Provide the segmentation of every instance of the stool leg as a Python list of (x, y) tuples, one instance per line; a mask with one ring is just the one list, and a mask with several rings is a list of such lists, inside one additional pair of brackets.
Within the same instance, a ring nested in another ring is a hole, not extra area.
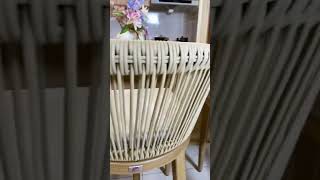
[(198, 166), (198, 170), (200, 173), (203, 169), (203, 166), (206, 152), (206, 148), (207, 144), (205, 143), (201, 143), (199, 149), (199, 157)]
[(170, 163), (166, 165), (165, 166), (160, 168), (160, 169), (164, 174), (165, 176), (169, 176), (170, 174), (171, 167), (171, 163)]
[(170, 174), (171, 167), (171, 163), (170, 163), (166, 165), (160, 168), (160, 169), (165, 176), (169, 176)]
[(140, 174), (133, 174), (133, 180), (140, 180)]
[(170, 163), (166, 165), (165, 168), (165, 175), (168, 176), (170, 175), (171, 163)]
[(186, 175), (185, 158), (185, 151), (182, 151), (178, 156), (176, 160), (174, 160), (173, 164), (172, 162), (173, 170), (173, 180), (186, 180)]
[(201, 124), (201, 128), (202, 130), (200, 134), (200, 142), (199, 149), (198, 166), (198, 171), (200, 172), (202, 171), (205, 157), (207, 146), (208, 137), (209, 131), (208, 126), (209, 128), (209, 111), (208, 107), (204, 107), (204, 111), (203, 109), (205, 115), (203, 116), (205, 117), (202, 122)]

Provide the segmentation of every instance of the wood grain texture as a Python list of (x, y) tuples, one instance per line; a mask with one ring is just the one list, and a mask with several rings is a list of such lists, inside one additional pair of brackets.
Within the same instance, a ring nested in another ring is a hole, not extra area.
[(186, 171), (185, 162), (186, 164), (185, 157), (185, 151), (182, 152), (178, 155), (176, 160), (172, 163), (173, 165), (173, 180), (186, 180)]
[(141, 175), (139, 174), (133, 174), (133, 180), (140, 180), (141, 178), (140, 179)]
[(173, 150), (161, 156), (141, 161), (128, 161), (124, 162), (118, 161), (119, 162), (112, 161), (110, 162), (111, 170), (111, 174), (122, 175), (132, 174), (134, 173), (128, 171), (130, 166), (131, 167), (136, 166), (140, 166), (142, 167), (142, 171), (145, 172), (153, 169), (162, 167), (174, 161), (181, 153), (185, 153), (186, 149), (189, 144), (189, 139), (182, 144)]
[(210, 9), (210, 1), (208, 0), (199, 0), (198, 20), (197, 27), (197, 31), (196, 42), (205, 43), (209, 42), (208, 41), (209, 29)]

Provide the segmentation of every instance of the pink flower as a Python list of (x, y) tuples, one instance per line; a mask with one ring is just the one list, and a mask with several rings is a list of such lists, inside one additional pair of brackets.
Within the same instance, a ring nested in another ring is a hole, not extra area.
[(144, 0), (128, 0), (128, 2), (127, 6), (119, 6), (115, 4), (117, 3), (112, 2), (113, 0), (111, 2), (112, 11), (112, 15), (117, 20), (121, 27), (121, 31), (120, 34), (127, 33), (128, 31), (141, 35), (145, 36), (147, 34), (146, 23), (147, 16), (148, 10), (143, 4), (144, 4)]
[(149, 10), (146, 6), (142, 6), (141, 9), (142, 14), (146, 16), (147, 16)]
[(128, 17), (129, 21), (133, 21), (131, 22), (136, 21), (139, 19), (140, 19), (141, 15), (142, 14), (138, 11), (132, 11), (128, 10), (127, 13), (127, 19)]
[(141, 28), (142, 26), (141, 14), (140, 11), (136, 11), (128, 10), (127, 11), (128, 24), (133, 24), (135, 29), (136, 30), (138, 29), (136, 28)]

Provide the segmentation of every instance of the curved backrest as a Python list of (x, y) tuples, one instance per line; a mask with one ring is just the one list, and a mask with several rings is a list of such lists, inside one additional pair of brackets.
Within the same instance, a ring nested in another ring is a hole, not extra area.
[(210, 84), (210, 45), (206, 44), (192, 43), (157, 41), (129, 41), (111, 40), (111, 55), (110, 72), (111, 76), (110, 85), (110, 104), (111, 108), (110, 119), (110, 138), (111, 146), (110, 153), (111, 161), (136, 161), (153, 158), (161, 155), (172, 150), (186, 140), (191, 133), (196, 122), (202, 107), (209, 92)]

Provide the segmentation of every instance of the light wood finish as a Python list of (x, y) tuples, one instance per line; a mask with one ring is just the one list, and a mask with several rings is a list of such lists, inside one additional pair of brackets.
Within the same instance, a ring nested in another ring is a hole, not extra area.
[(141, 175), (139, 174), (133, 174), (133, 180), (140, 180)]
[(200, 134), (200, 140), (199, 151), (198, 166), (198, 170), (200, 173), (203, 169), (203, 167), (205, 156), (207, 150), (209, 131), (209, 116), (210, 102), (208, 98), (203, 108), (204, 117), (202, 122), (201, 123), (201, 128), (202, 130)]
[[(129, 0), (114, 0), (114, 4), (117, 5), (123, 5), (123, 6), (127, 5), (128, 1)], [(150, 0), (145, 0), (145, 4), (144, 2), (145, 6), (150, 6)]]
[(169, 176), (170, 175), (171, 167), (172, 169), (171, 164), (171, 163), (170, 163), (166, 165), (160, 168), (160, 169), (165, 176)]
[(199, 147), (199, 151), (198, 166), (198, 170), (200, 173), (203, 169), (203, 166), (205, 158), (205, 156), (207, 149), (208, 141), (207, 143), (208, 139), (207, 138), (208, 134), (208, 120), (205, 121), (201, 123), (205, 124), (204, 125), (206, 124), (207, 126), (202, 126), (203, 130), (203, 134), (201, 134), (202, 138), (201, 136), (201, 141)]
[(172, 163), (173, 167), (173, 180), (186, 180), (186, 175), (185, 158), (185, 151), (182, 151), (177, 157), (177, 159)]
[(188, 161), (193, 165), (196, 170), (200, 172), (202, 171), (205, 158), (206, 152), (208, 148), (206, 147), (208, 146), (210, 142), (209, 135), (210, 130), (209, 129), (209, 118), (210, 104), (210, 100), (208, 97), (203, 107), (197, 122), (196, 126), (193, 131), (191, 135), (191, 144), (195, 144), (199, 146), (198, 161), (199, 162), (194, 162), (193, 163), (192, 158), (188, 158)]
[[(133, 41), (111, 40), (110, 83), (110, 101), (111, 107), (110, 112), (110, 146), (111, 174), (130, 174), (129, 167), (134, 167), (140, 171), (136, 166), (143, 167), (142, 170), (147, 171), (155, 168), (159, 168), (168, 164), (184, 153), (189, 141), (190, 135), (195, 125), (210, 89), (210, 44), (161, 41)], [(177, 161), (181, 161), (181, 156)]]
[(201, 137), (205, 137), (207, 141), (205, 142), (210, 143), (209, 135), (207, 136), (209, 137), (206, 137), (202, 134), (209, 134), (206, 131), (208, 131), (201, 128), (203, 128), (202, 125), (204, 124), (203, 122), (207, 121), (209, 117), (210, 103), (209, 105), (210, 101), (208, 97), (206, 101), (206, 102), (203, 107), (199, 116), (197, 122), (191, 135), (191, 136), (190, 140), (192, 144), (199, 144), (204, 141), (203, 140)]
[(184, 143), (180, 145), (176, 148), (170, 152), (158, 157), (146, 160), (134, 162), (118, 162), (112, 161), (110, 162), (110, 166), (111, 174), (122, 175), (133, 174), (129, 172), (128, 171), (129, 167), (138, 166), (142, 166), (143, 170), (144, 171), (148, 171), (157, 168), (165, 166), (170, 163), (174, 161), (180, 154), (185, 152), (187, 147), (189, 143), (189, 139), (187, 139)]
[(210, 0), (199, 0), (199, 4), (198, 19), (197, 30), (197, 34), (196, 41), (202, 43), (207, 43), (208, 41), (209, 28), (210, 10)]
[(171, 167), (172, 169), (171, 164), (170, 162), (169, 164), (165, 165), (163, 171), (164, 175), (169, 176), (170, 175)]

